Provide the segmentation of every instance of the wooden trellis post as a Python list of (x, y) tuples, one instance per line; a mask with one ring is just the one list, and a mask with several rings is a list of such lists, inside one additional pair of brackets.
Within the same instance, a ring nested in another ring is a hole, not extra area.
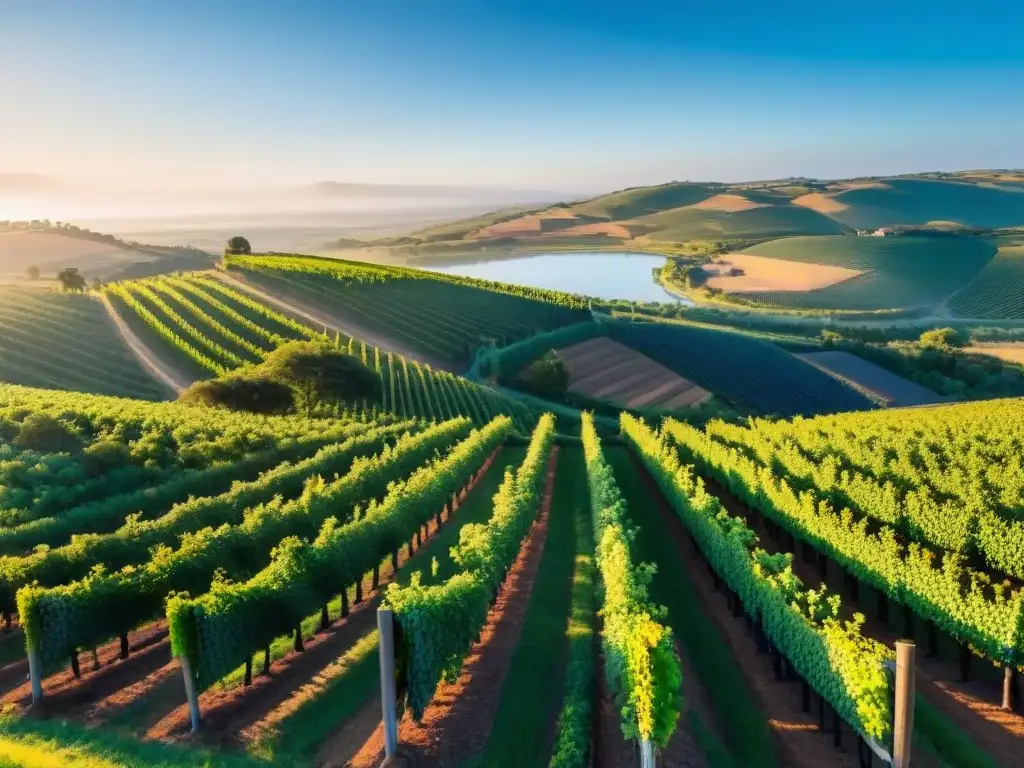
[(910, 768), (912, 739), (914, 720), (915, 688), (915, 643), (906, 641), (897, 641), (896, 646), (895, 695), (893, 743), (893, 768)]

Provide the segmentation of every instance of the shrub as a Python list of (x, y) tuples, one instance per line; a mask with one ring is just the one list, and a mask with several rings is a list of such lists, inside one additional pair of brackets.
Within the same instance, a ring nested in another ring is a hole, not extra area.
[(554, 352), (550, 352), (544, 356), (536, 360), (522, 373), (521, 377), (524, 388), (536, 395), (559, 402), (564, 399), (569, 386), (570, 378), (569, 373), (563, 361)]
[(366, 401), (380, 403), (383, 389), (378, 375), (354, 356), (329, 346), (313, 342), (292, 342), (279, 347), (267, 355), (263, 363), (253, 371), (256, 376), (290, 387), (295, 394), (295, 402), (301, 408), (309, 410), (321, 402), (350, 402)]
[(926, 331), (920, 335), (919, 344), (923, 349), (931, 349), (946, 350), (951, 348), (964, 346), (968, 340), (960, 333), (955, 329), (947, 327), (948, 328), (935, 329)]
[(243, 254), (251, 254), (251, 246), (248, 240), (241, 236), (234, 236), (226, 243), (225, 253), (234, 255)]
[(235, 376), (218, 379), (200, 381), (193, 384), (179, 396), (179, 402), (210, 407), (222, 407), (230, 410), (245, 411), (261, 414), (279, 414), (291, 411), (294, 407), (294, 395), (292, 389), (286, 384), (258, 376), (246, 377)]
[(50, 415), (37, 413), (31, 415), (24, 421), (14, 442), (20, 448), (48, 453), (67, 452), (75, 452), (81, 448), (81, 439), (70, 427)]

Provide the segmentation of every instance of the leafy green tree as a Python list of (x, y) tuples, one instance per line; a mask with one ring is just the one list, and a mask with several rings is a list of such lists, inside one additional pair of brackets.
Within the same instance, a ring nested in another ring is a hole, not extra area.
[(34, 281), (39, 279), (41, 274), (39, 267), (35, 265), (30, 265), (26, 270), (26, 277), (30, 280)]
[(929, 349), (946, 350), (952, 348), (962, 347), (967, 343), (967, 339), (955, 329), (947, 327), (948, 328), (935, 329), (927, 331), (921, 334), (919, 341), (919, 346), (925, 349)]
[(268, 354), (263, 363), (254, 371), (254, 375), (286, 385), (293, 390), (297, 407), (308, 411), (321, 402), (352, 403), (363, 401), (380, 403), (382, 394), (381, 382), (377, 374), (356, 357), (329, 346), (313, 342), (292, 342), (282, 345)]
[(239, 236), (233, 236), (227, 243), (225, 250), (226, 254), (251, 254), (252, 250), (249, 242), (245, 237)]
[(70, 267), (62, 270), (58, 273), (57, 278), (60, 282), (63, 290), (68, 291), (85, 292), (87, 285), (85, 277), (81, 275), (77, 268)]
[(554, 352), (550, 352), (544, 356), (534, 361), (520, 377), (528, 390), (541, 397), (557, 401), (563, 400), (569, 386), (570, 378), (568, 370), (562, 360)]

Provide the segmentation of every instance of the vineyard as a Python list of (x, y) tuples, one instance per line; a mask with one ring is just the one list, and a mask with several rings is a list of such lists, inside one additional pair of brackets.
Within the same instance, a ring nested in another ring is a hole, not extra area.
[(418, 270), (308, 257), (230, 257), (227, 265), (286, 295), (298, 296), (376, 334), (405, 343), (411, 350), (450, 366), (466, 367), (475, 348), (492, 343), (502, 347), (523, 338), (590, 318), (584, 300), (553, 292)]
[(353, 354), (378, 374), (383, 392), (382, 408), (405, 418), (446, 419), (464, 415), (480, 426), (502, 413), (513, 418), (516, 428), (527, 433), (538, 416), (521, 403), (441, 369), (371, 345), (362, 340), (306, 325), (242, 290), (205, 273), (194, 273), (181, 277), (164, 277), (111, 284), (105, 290), (114, 305), (136, 334), (192, 379), (207, 378), (259, 362), (265, 354), (289, 340), (323, 340)]
[(691, 326), (616, 322), (609, 325), (609, 337), (640, 352), (707, 390), (758, 413), (787, 416), (873, 408), (873, 403), (857, 391), (775, 345), (746, 335)]
[(0, 381), (30, 386), (70, 390), (144, 399), (159, 399), (166, 394), (149, 377), (118, 339), (114, 328), (99, 304), (84, 296), (62, 294), (52, 291), (0, 287)]
[(973, 281), (949, 301), (949, 308), (963, 317), (1024, 319), (1024, 245), (1011, 245), (999, 248), (996, 255)]
[(780, 260), (779, 269), (785, 268), (785, 262), (814, 263), (857, 270), (864, 273), (828, 287), (805, 291), (772, 291), (729, 294), (734, 300), (772, 307), (794, 307), (815, 309), (868, 310), (934, 305), (963, 288), (984, 269), (995, 252), (994, 247), (979, 238), (946, 236), (940, 237), (895, 236), (890, 237), (827, 236), (782, 238), (750, 247), (743, 253)]
[[(1022, 766), (1019, 676), (1024, 663), (1024, 407), (1018, 399), (882, 410), (859, 390), (767, 340), (702, 326), (591, 318), (583, 301), (571, 296), (393, 268), (288, 256), (230, 257), (228, 270), (114, 282), (103, 289), (113, 311), (151, 352), (190, 381), (257, 370), (291, 341), (319, 342), (359, 359), (381, 398), (314, 402), (299, 415), (265, 416), (239, 410), (10, 385), (0, 390), (0, 763), (238, 768), (281, 766), (377, 768), (392, 753), (417, 766), (583, 768), (590, 765), (800, 768), (892, 766), (912, 734), (912, 768)], [(752, 416), (694, 426), (679, 419), (584, 413), (509, 392), (450, 373), (440, 363), (505, 380), (552, 348), (619, 354), (625, 362), (585, 367), (596, 394), (707, 390)], [(144, 382), (99, 300), (40, 293), (21, 299), (22, 327), (42, 341), (52, 326), (93, 319), (106, 382)], [(916, 642), (916, 688), (901, 678), (902, 638)], [(917, 713), (909, 732), (900, 715), (912, 699)]]

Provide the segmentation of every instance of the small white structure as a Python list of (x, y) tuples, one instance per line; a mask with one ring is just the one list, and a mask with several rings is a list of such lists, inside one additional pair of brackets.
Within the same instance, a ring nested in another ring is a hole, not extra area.
[(884, 228), (879, 228), (872, 233), (872, 236), (879, 237), (885, 237), (890, 233), (888, 229)]

